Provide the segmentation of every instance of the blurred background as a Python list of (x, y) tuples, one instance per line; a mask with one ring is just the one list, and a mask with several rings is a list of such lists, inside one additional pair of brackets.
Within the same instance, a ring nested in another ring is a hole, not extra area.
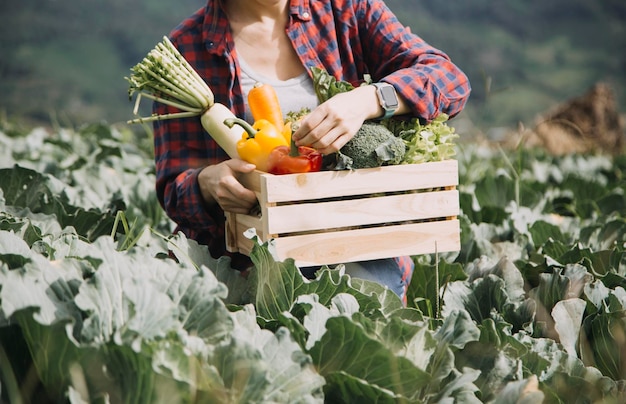
[[(462, 125), (462, 132), (487, 134), (532, 123), (537, 116), (572, 98), (585, 93), (597, 83), (604, 83), (613, 92), (621, 115), (626, 111), (626, 2), (619, 0), (590, 1), (586, 0), (502, 0), (496, 1), (474, 0), (422, 1), (388, 0), (387, 4), (411, 30), (433, 45), (447, 52), (470, 77), (473, 93), (465, 112), (450, 123)], [(75, 126), (91, 122), (122, 123), (132, 117), (133, 103), (128, 100), (126, 77), (130, 68), (144, 57), (178, 22), (204, 5), (205, 0), (21, 0), (0, 2), (0, 113), (6, 117), (34, 124), (45, 124), (53, 121), (64, 125)]]

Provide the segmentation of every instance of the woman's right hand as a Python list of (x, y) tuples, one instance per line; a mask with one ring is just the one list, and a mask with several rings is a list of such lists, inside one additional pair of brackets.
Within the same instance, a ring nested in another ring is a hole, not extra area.
[(198, 176), (199, 188), (208, 207), (217, 203), (225, 211), (234, 213), (247, 214), (257, 202), (256, 196), (254, 192), (246, 188), (238, 181), (241, 174), (253, 172), (256, 166), (239, 159), (231, 159), (217, 164), (208, 166), (201, 170)]

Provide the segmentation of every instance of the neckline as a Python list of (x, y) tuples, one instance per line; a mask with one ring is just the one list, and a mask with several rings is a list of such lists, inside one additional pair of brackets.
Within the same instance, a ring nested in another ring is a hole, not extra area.
[(265, 83), (277, 87), (284, 87), (293, 85), (303, 81), (307, 79), (308, 75), (306, 71), (297, 76), (286, 80), (282, 80), (268, 77), (258, 73), (250, 66), (247, 63), (241, 56), (237, 56), (240, 64), (241, 70), (245, 72), (245, 74), (255, 81)]

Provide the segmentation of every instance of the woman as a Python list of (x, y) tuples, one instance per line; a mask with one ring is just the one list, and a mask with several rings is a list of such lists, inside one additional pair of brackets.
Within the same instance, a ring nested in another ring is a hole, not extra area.
[[(238, 116), (249, 117), (246, 101), (248, 91), (257, 80), (275, 86), (283, 112), (298, 111), (305, 106), (312, 109), (293, 136), (298, 145), (310, 145), (325, 154), (335, 152), (353, 137), (364, 121), (394, 115), (408, 114), (429, 121), (443, 111), (453, 117), (464, 107), (471, 89), (467, 77), (451, 62), (446, 54), (430, 46), (403, 26), (381, 0), (208, 0), (207, 5), (185, 20), (171, 32), (170, 38), (183, 55), (206, 81), (215, 94), (215, 101), (226, 105)], [(198, 118), (158, 121), (154, 124), (158, 198), (167, 213), (187, 236), (208, 246), (214, 257), (225, 255), (224, 238), (224, 211), (247, 213), (256, 203), (256, 195), (238, 182), (239, 175), (255, 170), (254, 165), (228, 157), (204, 131)], [(412, 269), (410, 257), (348, 264), (347, 272), (353, 276), (376, 280), (388, 286), (402, 297)], [(310, 76), (310, 67), (323, 68), (338, 79), (352, 83), (356, 88), (350, 92), (339, 94), (319, 106)], [(234, 268), (243, 269), (250, 267), (249, 258), (233, 254), (232, 263)], [(367, 73), (378, 85), (359, 86)], [(166, 106), (154, 104), (158, 114), (170, 112)]]

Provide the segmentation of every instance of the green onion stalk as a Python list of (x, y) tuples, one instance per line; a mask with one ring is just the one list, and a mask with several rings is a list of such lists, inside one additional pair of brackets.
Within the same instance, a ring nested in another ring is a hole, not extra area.
[(132, 124), (179, 118), (187, 118), (199, 116), (203, 127), (225, 152), (232, 158), (239, 157), (236, 148), (236, 143), (241, 137), (241, 128), (229, 128), (224, 124), (224, 120), (236, 117), (226, 106), (215, 102), (213, 93), (211, 89), (172, 43), (168, 37), (164, 36), (162, 42), (157, 44), (147, 55), (143, 60), (131, 68), (131, 76), (125, 78), (129, 83), (129, 100), (137, 95), (133, 113), (137, 116), (140, 103), (143, 97), (175, 108), (180, 111), (160, 115), (154, 114), (147, 117), (139, 117), (127, 122)]
[(127, 123), (140, 123), (158, 120), (199, 116), (214, 105), (214, 96), (210, 88), (180, 53), (166, 35), (162, 42), (156, 45), (141, 62), (131, 68), (132, 76), (124, 78), (129, 82), (129, 99), (137, 95), (135, 106), (133, 113), (137, 116), (140, 103), (143, 97), (177, 108), (180, 112), (163, 115), (152, 115), (148, 117), (141, 117), (130, 121)]

